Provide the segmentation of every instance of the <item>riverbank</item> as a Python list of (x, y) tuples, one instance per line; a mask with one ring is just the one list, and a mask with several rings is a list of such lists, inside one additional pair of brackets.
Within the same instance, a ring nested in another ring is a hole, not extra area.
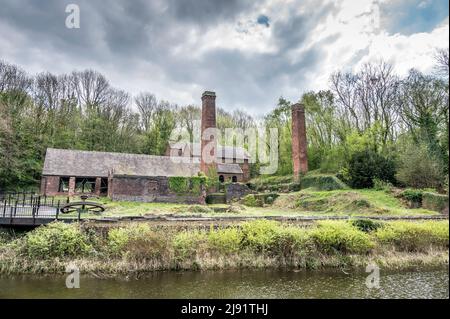
[(384, 269), (406, 269), (425, 266), (429, 267), (448, 266), (449, 221), (401, 221), (383, 222), (364, 220), (336, 221), (321, 221), (307, 227), (265, 220), (258, 220), (238, 224), (225, 228), (208, 230), (195, 228), (175, 229), (167, 227), (153, 227), (146, 223), (130, 223), (116, 227), (96, 227), (86, 224), (71, 224), (53, 223), (24, 234), (2, 234), (0, 242), (0, 274), (25, 274), (64, 273), (69, 264), (75, 265), (81, 272), (101, 276), (131, 275), (160, 270), (253, 269), (275, 268), (314, 269), (340, 268), (344, 270), (354, 268), (363, 269), (372, 262)]

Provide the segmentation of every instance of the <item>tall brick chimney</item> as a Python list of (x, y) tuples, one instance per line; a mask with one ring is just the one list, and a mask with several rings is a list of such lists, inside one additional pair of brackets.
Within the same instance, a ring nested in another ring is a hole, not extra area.
[[(216, 133), (210, 134), (204, 131), (210, 129), (216, 129), (216, 109), (215, 102), (216, 96), (215, 92), (205, 91), (202, 95), (202, 108), (201, 131), (201, 159), (200, 168), (207, 176), (211, 168), (215, 169), (216, 167), (217, 137), (213, 135)], [(209, 162), (207, 158), (204, 157), (204, 150), (207, 155), (210, 155)]]
[(306, 135), (306, 131), (305, 110), (304, 105), (297, 103), (292, 106), (292, 147), (293, 169), (294, 180), (299, 180), (300, 174), (308, 172), (307, 145)]

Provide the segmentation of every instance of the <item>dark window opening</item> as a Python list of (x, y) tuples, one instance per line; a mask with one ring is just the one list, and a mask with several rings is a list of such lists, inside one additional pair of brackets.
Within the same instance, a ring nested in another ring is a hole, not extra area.
[(224, 183), (225, 180), (223, 175), (220, 175), (219, 177), (219, 181), (220, 183)]
[(107, 194), (108, 190), (108, 179), (106, 178), (102, 178), (101, 180), (100, 193), (103, 194)]
[(232, 176), (232, 182), (235, 183), (237, 182), (237, 176)]
[(69, 190), (69, 177), (60, 177), (59, 180), (59, 185), (58, 192), (64, 193), (62, 192), (68, 192)]
[(75, 192), (78, 193), (94, 193), (95, 189), (95, 183), (96, 179), (94, 178), (76, 178), (75, 183)]

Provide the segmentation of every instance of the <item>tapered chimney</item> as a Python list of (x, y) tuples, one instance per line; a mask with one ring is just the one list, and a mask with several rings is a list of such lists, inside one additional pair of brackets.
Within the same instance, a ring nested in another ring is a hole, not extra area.
[(216, 168), (217, 137), (216, 134), (216, 109), (215, 102), (216, 96), (215, 92), (205, 91), (202, 95), (202, 108), (201, 131), (201, 160), (200, 167), (201, 171), (208, 175), (209, 171)]
[(299, 180), (301, 174), (305, 174), (308, 170), (307, 147), (306, 131), (305, 110), (304, 105), (297, 103), (292, 106), (292, 147), (293, 169), (294, 180)]

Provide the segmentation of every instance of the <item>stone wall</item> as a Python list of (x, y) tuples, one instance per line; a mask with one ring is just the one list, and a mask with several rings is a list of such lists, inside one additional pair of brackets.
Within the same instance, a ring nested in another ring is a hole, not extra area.
[(123, 201), (155, 202), (183, 203), (194, 204), (205, 204), (205, 195), (202, 191), (202, 194), (177, 194), (170, 191), (167, 177), (138, 177), (114, 176), (111, 180), (110, 191), (109, 193), (112, 200)]
[(251, 193), (251, 191), (248, 187), (247, 185), (238, 183), (233, 183), (225, 185), (226, 203), (233, 201), (231, 200), (238, 200)]

